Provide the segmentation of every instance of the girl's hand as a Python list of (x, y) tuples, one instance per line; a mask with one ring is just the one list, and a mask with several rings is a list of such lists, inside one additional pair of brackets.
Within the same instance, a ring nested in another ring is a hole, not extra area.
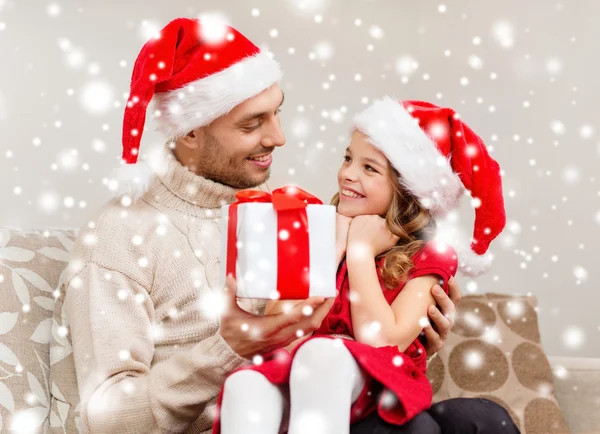
[(389, 250), (396, 245), (399, 239), (396, 235), (392, 234), (388, 228), (385, 219), (377, 215), (362, 215), (353, 218), (349, 228), (347, 255), (356, 258), (374, 258), (380, 254)]
[(343, 215), (339, 213), (336, 213), (336, 251), (338, 256), (343, 257), (346, 251), (347, 247), (348, 234), (352, 218)]

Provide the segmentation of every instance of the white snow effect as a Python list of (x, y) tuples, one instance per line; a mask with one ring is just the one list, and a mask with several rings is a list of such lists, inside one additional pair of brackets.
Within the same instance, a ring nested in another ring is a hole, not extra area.
[(400, 75), (408, 77), (415, 73), (419, 66), (417, 60), (412, 56), (408, 54), (404, 54), (397, 59), (395, 65), (395, 69)]
[(466, 312), (463, 317), (464, 320), (466, 324), (473, 328), (479, 329), (482, 325), (482, 321), (480, 317), (480, 316), (475, 313), (470, 312)]
[(555, 75), (559, 74), (562, 70), (563, 68), (563, 64), (561, 60), (558, 58), (555, 57), (547, 59), (545, 66), (547, 72), (551, 75)]
[(479, 351), (473, 350), (469, 352), (468, 352), (465, 357), (465, 365), (470, 368), (473, 369), (478, 369), (482, 366), (483, 362), (483, 356)]
[(555, 120), (551, 122), (550, 127), (555, 134), (558, 135), (564, 135), (566, 132), (566, 128), (564, 124), (559, 120)]
[(104, 114), (111, 110), (114, 99), (114, 92), (112, 86), (108, 83), (104, 81), (93, 81), (85, 84), (79, 93), (80, 97), (80, 102), (82, 106), (88, 113), (96, 115), (97, 114)]
[(68, 172), (74, 170), (78, 166), (79, 162), (79, 153), (77, 149), (73, 148), (74, 149), (67, 149), (60, 152), (57, 157), (59, 167), (63, 170)]
[(314, 45), (312, 50), (316, 55), (319, 60), (330, 60), (334, 53), (334, 47), (330, 42), (326, 41), (320, 41)]
[(377, 337), (381, 330), (381, 323), (377, 321), (373, 321), (362, 326), (362, 333), (363, 338), (370, 342), (375, 341)]
[(40, 209), (46, 213), (51, 213), (55, 211), (58, 207), (59, 201), (59, 197), (57, 193), (53, 192), (46, 192), (41, 194), (38, 200), (38, 204)]
[(515, 43), (515, 31), (514, 26), (510, 23), (506, 21), (498, 21), (493, 24), (492, 30), (492, 34), (495, 41), (503, 48), (507, 49), (513, 47)]
[(371, 37), (378, 40), (383, 38), (384, 34), (383, 29), (380, 27), (376, 25), (374, 25), (369, 28), (369, 33)]
[(60, 5), (56, 3), (52, 3), (47, 6), (46, 10), (49, 16), (52, 17), (56, 17), (62, 14), (62, 9)]
[(588, 139), (594, 136), (595, 132), (595, 130), (593, 126), (588, 124), (585, 124), (580, 127), (579, 132), (581, 138), (584, 139)]
[(477, 70), (481, 70), (483, 67), (483, 61), (479, 56), (475, 55), (471, 55), (468, 59), (468, 63), (473, 69)]
[(470, 280), (466, 285), (467, 292), (471, 293), (475, 293), (477, 291), (478, 287), (477, 282)]
[(106, 149), (106, 144), (103, 140), (96, 138), (92, 140), (92, 147), (95, 152), (100, 153), (104, 153)]
[(382, 392), (381, 397), (381, 401), (380, 401), (383, 408), (390, 408), (394, 406), (397, 402), (397, 398), (394, 393), (386, 389)]
[(579, 265), (573, 268), (573, 273), (575, 277), (576, 277), (578, 281), (582, 282), (588, 279), (588, 274), (587, 270), (583, 267)]
[(226, 306), (225, 300), (223, 295), (219, 292), (214, 292), (206, 291), (202, 293), (198, 302), (198, 306), (203, 313), (209, 318), (214, 319), (218, 319), (224, 311)]
[(339, 124), (343, 123), (345, 119), (345, 117), (344, 113), (340, 110), (335, 109), (333, 110), (332, 110), (330, 118), (334, 123)]
[(39, 406), (20, 411), (14, 414), (11, 420), (10, 427), (10, 431), (22, 434), (33, 434), (38, 432), (39, 428), (45, 419), (45, 414), (49, 411), (44, 407)]
[(294, 12), (298, 13), (301, 15), (307, 16), (312, 15), (317, 13), (321, 13), (325, 12), (328, 8), (332, 0), (286, 0)]
[(525, 307), (523, 302), (521, 301), (509, 301), (506, 306), (506, 308), (508, 315), (514, 319), (519, 318), (525, 313)]
[(563, 178), (565, 182), (572, 185), (578, 183), (581, 177), (580, 170), (580, 169), (574, 166), (567, 166), (563, 171)]
[(291, 128), (292, 134), (295, 138), (300, 139), (306, 138), (310, 131), (310, 125), (309, 121), (305, 118), (298, 118), (293, 120), (291, 124)]
[(563, 333), (563, 342), (568, 348), (573, 349), (579, 349), (583, 344), (585, 340), (584, 333), (582, 329), (576, 326), (569, 326)]
[(302, 312), (304, 316), (311, 316), (313, 312), (313, 308), (310, 306), (305, 306), (302, 308)]
[(507, 225), (507, 229), (513, 234), (517, 235), (521, 234), (522, 230), (522, 228), (520, 224), (516, 221), (512, 220), (510, 221), (509, 221)]
[(151, 39), (156, 39), (160, 38), (161, 27), (159, 23), (155, 21), (149, 20), (143, 20), (140, 24), (138, 28), (138, 35), (140, 39), (144, 42), (146, 42)]
[(75, 205), (75, 201), (72, 197), (68, 196), (67, 196), (63, 199), (63, 203), (66, 208), (71, 208)]
[(486, 342), (490, 344), (495, 344), (493, 345), (500, 344), (502, 341), (500, 331), (495, 327), (490, 327), (492, 328), (487, 328), (482, 336), (482, 339)]
[(563, 366), (559, 365), (555, 367), (554, 368), (554, 374), (557, 378), (564, 379), (568, 378), (569, 374), (568, 370)]
[(74, 46), (69, 39), (65, 38), (59, 38), (58, 43), (59, 48), (64, 52), (66, 64), (75, 69), (83, 67), (86, 61), (86, 55), (83, 49), (79, 47)]
[(226, 38), (230, 38), (229, 34), (229, 19), (225, 14), (218, 12), (213, 12), (204, 14), (199, 17), (200, 23), (199, 28), (198, 28), (200, 40), (205, 42), (208, 44), (219, 44)]

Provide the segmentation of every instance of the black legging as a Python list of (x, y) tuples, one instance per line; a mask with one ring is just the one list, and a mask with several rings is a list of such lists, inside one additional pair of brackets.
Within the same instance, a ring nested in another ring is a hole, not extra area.
[(351, 434), (497, 434), (519, 434), (520, 432), (505, 409), (496, 403), (485, 399), (475, 398), (454, 398), (434, 404), (430, 409), (421, 413), (407, 423), (401, 426), (390, 425), (381, 419), (376, 411), (367, 418), (351, 426)]

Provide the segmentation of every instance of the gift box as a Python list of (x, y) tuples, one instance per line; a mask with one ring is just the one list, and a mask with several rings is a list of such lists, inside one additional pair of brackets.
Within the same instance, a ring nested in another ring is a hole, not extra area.
[(336, 211), (334, 206), (324, 204), (317, 198), (297, 187), (288, 186), (274, 190), (272, 194), (256, 190), (244, 190), (236, 194), (237, 202), (222, 207), (221, 230), (221, 274), (223, 285), (228, 274), (233, 274), (237, 281), (238, 297), (268, 299), (303, 299), (313, 296), (334, 297), (336, 293), (335, 232)]

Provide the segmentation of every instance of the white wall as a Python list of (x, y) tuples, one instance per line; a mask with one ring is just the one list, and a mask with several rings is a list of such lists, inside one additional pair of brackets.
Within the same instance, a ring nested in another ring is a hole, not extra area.
[[(128, 86), (132, 64), (145, 39), (144, 29), (160, 28), (175, 16), (194, 16), (205, 11), (221, 11), (242, 31), (257, 42), (267, 42), (283, 65), (286, 100), (282, 120), (289, 141), (276, 155), (271, 187), (293, 181), (327, 200), (335, 190), (335, 173), (343, 155), (351, 114), (364, 107), (362, 101), (388, 93), (401, 98), (424, 99), (454, 107), (485, 140), (506, 173), (504, 180), (509, 226), (491, 249), (497, 257), (492, 272), (474, 282), (462, 278), (464, 292), (534, 293), (539, 299), (543, 343), (549, 355), (600, 356), (600, 322), (595, 312), (600, 301), (598, 268), (600, 213), (598, 125), (597, 46), (600, 34), (596, 21), (600, 13), (600, 3), (593, 0), (572, 0), (559, 3), (540, 0), (498, 2), (453, 0), (441, 14), (438, 2), (389, 0), (169, 1), (138, 2), (131, 0), (89, 1), (59, 0), (55, 3), (19, 0), (0, 0), (0, 224), (24, 228), (81, 226), (110, 195), (102, 182), (119, 160), (122, 105)], [(399, 58), (409, 55), (419, 64), (404, 83), (396, 67)], [(114, 93), (103, 105), (106, 92), (90, 98), (92, 104), (82, 102), (88, 84), (99, 83)], [(142, 145), (142, 151), (162, 142), (157, 133), (147, 132)], [(468, 232), (472, 213), (467, 203), (461, 211), (463, 226)], [(255, 7), (261, 12), (256, 18), (251, 12)], [(469, 85), (460, 84), (465, 76)]]

